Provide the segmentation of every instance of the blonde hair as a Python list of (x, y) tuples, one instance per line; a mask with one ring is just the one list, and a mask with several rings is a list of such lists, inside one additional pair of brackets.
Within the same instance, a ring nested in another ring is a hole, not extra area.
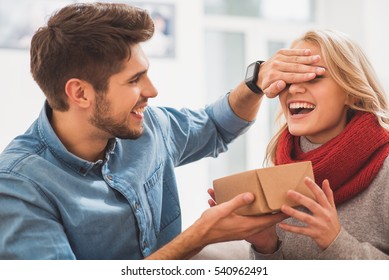
[[(368, 112), (372, 113), (376, 116), (379, 123), (385, 130), (389, 131), (389, 113), (388, 102), (384, 91), (378, 80), (371, 64), (367, 58), (364, 52), (357, 43), (350, 39), (347, 35), (337, 31), (329, 30), (312, 30), (307, 32), (300, 38), (294, 41), (291, 46), (293, 48), (297, 43), (302, 41), (314, 44), (320, 47), (322, 56), (321, 59), (326, 63), (328, 72), (338, 85), (356, 102), (349, 106), (351, 110)], [(270, 142), (267, 149), (266, 158), (267, 163), (274, 163), (275, 154), (279, 138), (283, 131), (288, 128), (286, 122)]]

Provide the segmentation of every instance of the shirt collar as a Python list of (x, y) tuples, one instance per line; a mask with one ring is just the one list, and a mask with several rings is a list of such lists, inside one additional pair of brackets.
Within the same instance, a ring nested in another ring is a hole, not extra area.
[[(46, 101), (38, 119), (38, 126), (39, 134), (42, 140), (47, 146), (48, 148), (57, 159), (64, 163), (70, 168), (81, 175), (86, 176), (90, 170), (92, 170), (94, 167), (102, 165), (104, 162), (103, 160), (99, 160), (95, 162), (91, 162), (83, 159), (75, 155), (68, 151), (56, 134), (53, 129), (51, 125), (49, 120), (52, 115), (52, 109)], [(115, 148), (116, 144), (116, 139), (111, 139), (108, 144), (106, 151), (106, 160), (108, 160), (110, 154), (112, 154)]]

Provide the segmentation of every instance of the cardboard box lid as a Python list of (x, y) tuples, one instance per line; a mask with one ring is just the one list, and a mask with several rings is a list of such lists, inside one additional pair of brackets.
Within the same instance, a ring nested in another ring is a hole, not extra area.
[(274, 211), (279, 210), (284, 202), (290, 206), (297, 206), (297, 204), (288, 200), (286, 195), (288, 190), (294, 190), (309, 197), (314, 198), (313, 194), (304, 183), (304, 178), (308, 177), (314, 180), (314, 177), (311, 162), (299, 162), (297, 163), (282, 165), (261, 169), (256, 170), (257, 175), (262, 187), (267, 204), (269, 208)]
[(303, 182), (305, 177), (309, 177), (314, 180), (314, 177), (311, 162), (300, 162), (289, 164), (259, 169), (252, 170), (235, 174), (214, 180), (213, 185), (215, 193), (215, 198), (217, 203), (222, 203), (231, 199), (237, 195), (244, 192), (250, 192), (254, 194), (255, 200), (252, 204), (238, 209), (236, 213), (244, 215), (256, 215), (265, 214), (278, 211), (283, 203), (292, 206), (298, 206), (288, 200), (286, 196), (287, 191), (291, 189), (299, 192), (314, 199), (314, 195)]

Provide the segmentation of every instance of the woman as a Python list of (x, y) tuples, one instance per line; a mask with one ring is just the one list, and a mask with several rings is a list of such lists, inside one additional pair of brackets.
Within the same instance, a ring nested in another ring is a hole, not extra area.
[(252, 257), (258, 259), (389, 259), (389, 117), (388, 102), (368, 60), (359, 46), (345, 35), (338, 32), (326, 30), (308, 31), (304, 36), (293, 43), (291, 48), (300, 49), (311, 49), (312, 53), (320, 55), (321, 59), (316, 65), (326, 68), (326, 73), (309, 82), (291, 84), (279, 94), (279, 98), (286, 123), (268, 146), (268, 160), (276, 165), (302, 161), (312, 161), (316, 183), (306, 179), (306, 184), (316, 196), (316, 201), (292, 191), (288, 192), (288, 198), (297, 201), (303, 206), (296, 209), (284, 205), (280, 210), (291, 217), (278, 225), (249, 239), (252, 244), (251, 253)]

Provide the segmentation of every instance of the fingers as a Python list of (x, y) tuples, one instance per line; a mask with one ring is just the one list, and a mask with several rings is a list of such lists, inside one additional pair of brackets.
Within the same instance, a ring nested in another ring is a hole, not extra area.
[(285, 89), (288, 84), (302, 83), (309, 81), (313, 79), (318, 75), (323, 75), (326, 69), (314, 67), (305, 70), (310, 73), (301, 73), (293, 72), (279, 72), (277, 78), (280, 79), (274, 82), (270, 80), (268, 82), (264, 82), (266, 86), (263, 86), (263, 90), (268, 98), (273, 98), (277, 96), (281, 91)]
[(331, 206), (335, 208), (336, 206), (335, 204), (333, 192), (331, 188), (328, 180), (327, 179), (323, 181), (322, 187), (323, 191), (327, 198)]
[(304, 206), (312, 212), (308, 213), (304, 211), (300, 211), (284, 204), (281, 208), (282, 212), (303, 223), (306, 226), (299, 226), (283, 223), (279, 225), (281, 229), (291, 232), (308, 236), (312, 238), (317, 243), (320, 248), (325, 249), (331, 244), (338, 234), (341, 228), (338, 217), (331, 188), (328, 180), (324, 180), (321, 189), (315, 182), (306, 177), (305, 181), (306, 185), (312, 190), (317, 200), (317, 202), (305, 196), (293, 191), (288, 192), (288, 198), (289, 198)]
[(278, 212), (280, 213), (264, 215), (257, 218), (261, 219), (261, 224), (264, 228), (265, 227), (271, 226), (284, 220), (290, 216), (282, 212)]
[(333, 199), (332, 192), (330, 188), (328, 180), (325, 184), (326, 188), (326, 194), (311, 178), (305, 177), (304, 182), (312, 192), (316, 199), (316, 201), (297, 192), (293, 191), (288, 191), (287, 195), (289, 199), (293, 200), (300, 205), (302, 205), (308, 209), (313, 213), (316, 213), (321, 210), (321, 207), (327, 208), (331, 208), (334, 204)]
[(211, 188), (210, 187), (207, 191), (208, 193), (211, 197), (212, 198), (208, 200), (208, 203), (210, 207), (213, 207), (217, 205), (216, 201), (215, 196), (214, 190)]
[(277, 54), (281, 54), (287, 56), (311, 56), (311, 54), (312, 54), (310, 49), (290, 49), (284, 48), (286, 49), (281, 49), (277, 51)]
[(272, 66), (274, 68), (278, 70), (282, 73), (313, 73), (319, 75), (321, 75), (325, 73), (325, 68), (319, 66), (308, 64), (299, 63), (295, 62), (291, 62), (287, 59), (283, 61), (273, 61)]
[(299, 226), (295, 226), (285, 223), (280, 223), (279, 226), (281, 229), (287, 231), (299, 234), (308, 235), (309, 235), (309, 229), (305, 227)]
[(210, 187), (207, 191), (209, 195), (210, 195), (213, 200), (217, 200), (215, 198), (215, 194), (213, 189), (211, 188)]
[(286, 219), (288, 216), (281, 212), (280, 212), (276, 214), (270, 214), (258, 216), (243, 216), (235, 215), (235, 220), (240, 222), (237, 222), (234, 223), (234, 227), (237, 228), (239, 223), (239, 227), (242, 227), (242, 231), (243, 231), (245, 235), (244, 238), (263, 231), (264, 230), (269, 228)]
[(217, 205), (215, 201), (213, 199), (209, 199), (208, 201), (208, 205), (211, 207), (213, 207)]
[[(294, 191), (288, 191), (287, 195), (289, 199), (290, 199), (310, 210), (313, 215), (300, 211), (287, 205), (283, 205), (281, 208), (282, 212), (306, 224), (314, 224), (315, 218), (314, 216), (322, 216), (326, 213), (332, 209), (335, 209), (335, 206), (331, 188), (327, 179), (323, 182), (323, 186), (325, 190), (323, 190), (310, 178), (306, 177), (304, 180), (305, 183), (313, 193), (317, 201), (314, 200), (306, 196)], [(288, 230), (298, 233), (303, 233), (300, 231), (292, 230), (290, 227)]]
[(226, 211), (229, 213), (231, 213), (240, 208), (249, 204), (253, 202), (255, 198), (253, 194), (248, 192), (246, 192), (238, 195), (232, 199), (226, 202), (219, 205), (219, 207), (221, 207)]
[(268, 98), (272, 98), (276, 97), (279, 93), (285, 89), (287, 85), (282, 79), (271, 84), (270, 85), (268, 88), (264, 89), (263, 90), (265, 94)]
[(310, 224), (312, 221), (313, 217), (310, 215), (301, 211), (295, 209), (287, 205), (282, 205), (281, 210), (283, 213), (300, 221), (305, 223), (306, 224)]
[[(329, 207), (330, 205), (330, 204), (326, 195), (320, 187), (311, 179), (307, 177), (304, 180), (305, 183), (315, 196), (317, 201), (321, 206), (325, 207)], [(329, 187), (328, 179), (327, 182), (327, 183)]]
[(279, 49), (281, 50), (277, 51), (274, 57), (280, 60), (289, 62), (307, 64), (311, 64), (320, 61), (320, 56), (318, 55), (312, 55), (312, 53), (310, 49)]
[(318, 66), (312, 65), (320, 61), (321, 57), (318, 55), (312, 55), (310, 49), (281, 49), (272, 58), (262, 64), (261, 67), (258, 78), (259, 84), (264, 92), (269, 98), (273, 98), (278, 95), (281, 91), (285, 89), (288, 84), (307, 82), (313, 79), (318, 75), (323, 75), (325, 72), (325, 68)]

